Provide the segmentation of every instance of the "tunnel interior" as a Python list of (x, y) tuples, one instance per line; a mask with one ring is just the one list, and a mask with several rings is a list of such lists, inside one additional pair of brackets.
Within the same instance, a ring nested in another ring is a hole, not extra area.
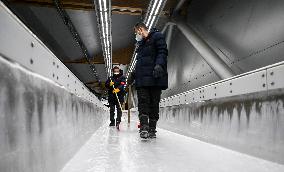
[[(105, 171), (284, 171), (284, 166), (284, 43), (284, 1), (278, 0), (129, 0), (1, 0), (0, 6), (0, 172)], [(135, 39), (134, 25), (138, 22), (144, 22), (149, 28), (156, 28), (163, 36), (167, 45), (168, 54), (167, 58), (168, 88), (162, 91), (159, 107), (159, 116), (157, 138), (148, 142), (139, 139), (138, 128), (139, 118), (137, 88), (128, 82), (131, 74), (136, 68), (138, 44)], [(119, 131), (108, 126), (109, 118), (108, 89), (105, 85), (106, 80), (110, 77), (114, 66), (118, 66), (126, 78), (126, 91), (125, 100), (122, 105), (122, 123)]]

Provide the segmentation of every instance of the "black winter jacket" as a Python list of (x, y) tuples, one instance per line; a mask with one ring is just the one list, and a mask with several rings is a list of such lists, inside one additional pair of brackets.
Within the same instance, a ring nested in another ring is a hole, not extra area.
[[(135, 80), (135, 85), (137, 88), (142, 87), (148, 87), (148, 86), (161, 88), (163, 90), (168, 88), (168, 81), (167, 64), (167, 60), (168, 52), (167, 47), (164, 36), (162, 33), (155, 29), (151, 29), (151, 30), (147, 38), (145, 38), (141, 41), (137, 43), (138, 45), (137, 52), (136, 50), (137, 55), (136, 59), (137, 59), (135, 70), (136, 71), (132, 74)], [(164, 75), (159, 78), (155, 78), (153, 75), (154, 66), (158, 64), (161, 65), (164, 70)]]
[(110, 81), (111, 79), (114, 83), (114, 87), (119, 89), (121, 91), (117, 93), (118, 97), (120, 101), (120, 102), (124, 102), (125, 90), (126, 78), (121, 74), (117, 75), (119, 76), (112, 76), (109, 78), (108, 79), (105, 84), (105, 87), (108, 88), (108, 101), (111, 102), (117, 102), (117, 100), (116, 96), (113, 92), (113, 86), (110, 86)]

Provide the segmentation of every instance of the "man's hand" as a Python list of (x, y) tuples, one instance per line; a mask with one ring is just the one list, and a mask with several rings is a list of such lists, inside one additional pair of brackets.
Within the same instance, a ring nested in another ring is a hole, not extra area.
[(153, 74), (154, 78), (160, 78), (164, 75), (164, 71), (161, 65), (157, 64), (154, 68)]
[(117, 93), (120, 92), (120, 89), (116, 88), (113, 90), (114, 95), (115, 94)]
[(114, 84), (114, 82), (112, 80), (110, 83), (111, 88)]
[(131, 73), (130, 74), (128, 78), (128, 85), (132, 85), (135, 79), (134, 76), (133, 72)]

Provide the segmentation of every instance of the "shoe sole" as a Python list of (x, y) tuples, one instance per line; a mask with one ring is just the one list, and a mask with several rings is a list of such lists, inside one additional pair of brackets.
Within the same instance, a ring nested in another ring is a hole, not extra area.
[(140, 138), (144, 139), (148, 139), (149, 137), (149, 136), (148, 132), (146, 132), (144, 131), (143, 133), (143, 130), (140, 134)]

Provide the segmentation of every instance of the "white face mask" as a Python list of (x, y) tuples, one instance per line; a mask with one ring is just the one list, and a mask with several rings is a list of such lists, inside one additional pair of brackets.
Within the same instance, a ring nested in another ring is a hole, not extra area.
[(136, 34), (136, 38), (135, 38), (137, 42), (142, 40), (143, 39), (142, 35)]

